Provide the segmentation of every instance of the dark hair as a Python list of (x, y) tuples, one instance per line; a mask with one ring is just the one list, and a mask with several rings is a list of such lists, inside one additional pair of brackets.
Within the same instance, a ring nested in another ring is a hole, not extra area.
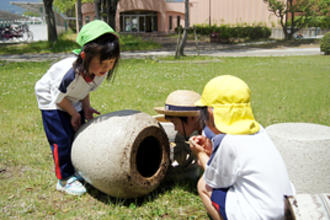
[(174, 118), (178, 118), (184, 122), (185, 124), (188, 120), (188, 117), (184, 116), (178, 117), (180, 116), (173, 116), (165, 115), (165, 119)]
[(82, 58), (80, 54), (79, 54), (77, 59), (75, 63), (73, 65), (74, 69), (80, 74), (83, 74), (85, 77), (88, 73), (89, 65), (93, 57), (100, 55), (100, 63), (104, 60), (115, 58), (116, 58), (113, 68), (109, 71), (107, 76), (107, 80), (111, 80), (112, 77), (114, 77), (114, 73), (117, 66), (120, 55), (120, 49), (119, 42), (118, 38), (114, 35), (109, 33), (107, 33), (84, 45), (85, 46), (81, 50), (85, 52), (85, 57), (83, 60)]
[(199, 119), (198, 119), (201, 127), (203, 130), (206, 125), (209, 118), (208, 106), (207, 108), (207, 106), (205, 107), (199, 107), (200, 111)]

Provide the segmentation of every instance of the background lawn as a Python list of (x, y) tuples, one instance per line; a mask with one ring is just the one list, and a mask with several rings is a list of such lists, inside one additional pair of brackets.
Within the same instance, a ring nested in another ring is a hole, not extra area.
[[(59, 36), (57, 41), (53, 43), (46, 41), (40, 41), (29, 43), (0, 44), (0, 55), (16, 54), (31, 53), (56, 53), (63, 52), (70, 53), (74, 49), (80, 48), (80, 46), (75, 42), (76, 34), (69, 31), (64, 33)], [(120, 35), (120, 46), (121, 51), (129, 51), (150, 50), (162, 48), (160, 44), (149, 40), (145, 40), (140, 37), (135, 36), (127, 34)]]
[[(89, 186), (89, 193), (81, 197), (70, 196), (56, 191), (55, 187), (56, 181), (51, 153), (43, 130), (40, 111), (38, 110), (33, 88), (35, 83), (49, 67), (51, 63), (47, 62), (35, 63), (30, 62), (18, 63), (0, 62), (0, 122), (1, 126), (0, 139), (0, 219), (113, 219), (207, 219), (207, 215), (197, 194), (194, 182), (172, 182), (162, 183), (157, 190), (142, 198), (130, 200), (123, 200), (112, 198)], [(211, 78), (223, 74), (232, 74), (240, 77), (247, 82), (252, 91), (252, 104), (257, 120), (265, 127), (273, 123), (288, 122), (306, 122), (330, 125), (330, 58), (325, 56), (300, 56), (293, 57), (226, 58), (192, 57), (185, 58), (177, 61), (170, 58), (140, 60), (136, 59), (121, 60), (114, 82), (104, 82), (96, 92), (91, 94), (91, 104), (98, 110), (104, 113), (125, 109), (135, 109), (151, 114), (156, 114), (153, 110), (153, 106), (162, 106), (168, 94), (176, 89), (191, 89), (201, 93), (204, 86)]]

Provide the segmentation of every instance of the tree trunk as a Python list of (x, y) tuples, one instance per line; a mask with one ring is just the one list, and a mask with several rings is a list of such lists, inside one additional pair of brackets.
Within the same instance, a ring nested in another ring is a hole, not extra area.
[(288, 9), (290, 13), (291, 17), (290, 19), (291, 21), (290, 29), (290, 33), (288, 33), (287, 39), (290, 40), (291, 40), (294, 33), (294, 25), (295, 27), (294, 18), (294, 12), (295, 14), (293, 7), (293, 0), (288, 0), (289, 7)]
[(179, 41), (178, 49), (175, 56), (177, 58), (181, 56), (184, 56), (184, 50), (186, 43), (188, 31), (190, 25), (189, 22), (189, 0), (185, 0), (185, 26), (183, 32), (183, 36), (180, 42)]
[(285, 39), (288, 39), (287, 23), (287, 12), (285, 18), (286, 16), (285, 21), (286, 22), (283, 22), (284, 18), (283, 16), (280, 17), (280, 21), (284, 36)]
[(53, 0), (43, 0), (46, 15), (46, 19), (48, 34), (48, 41), (50, 42), (54, 42), (57, 40), (57, 36), (56, 25), (54, 13), (52, 8), (53, 2)]
[(106, 4), (107, 0), (101, 0), (101, 4), (100, 15), (102, 20), (105, 21), (106, 21), (107, 17)]
[(95, 14), (95, 19), (100, 19), (100, 0), (94, 0)]
[(180, 48), (179, 48), (181, 40), (182, 33), (182, 29), (180, 28), (178, 28), (178, 32), (177, 43), (176, 49), (175, 58), (179, 58), (180, 56), (179, 52)]
[(288, 4), (288, 0), (286, 2), (285, 18), (285, 22), (284, 27), (282, 24), (284, 36), (285, 39), (288, 39), (288, 34), (287, 30), (288, 24), (288, 11), (289, 7)]
[(108, 17), (107, 22), (115, 31), (116, 29), (116, 13), (117, 7), (119, 0), (108, 0), (108, 15), (107, 13)]
[(81, 4), (82, 6), (81, 1), (82, 0), (77, 0), (77, 9), (78, 23), (79, 29), (78, 31), (80, 31), (80, 28), (81, 30), (83, 24), (82, 19)]

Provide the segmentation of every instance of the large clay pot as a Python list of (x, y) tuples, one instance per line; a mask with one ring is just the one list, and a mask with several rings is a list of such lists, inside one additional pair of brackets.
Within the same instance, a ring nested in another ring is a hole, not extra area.
[(147, 194), (156, 188), (164, 177), (169, 165), (169, 142), (165, 132), (160, 126), (157, 120), (145, 113), (129, 110), (124, 110), (103, 115), (90, 121), (81, 128), (77, 133), (72, 146), (72, 162), (75, 168), (86, 181), (101, 191), (114, 197), (125, 198), (132, 198), (141, 196)]

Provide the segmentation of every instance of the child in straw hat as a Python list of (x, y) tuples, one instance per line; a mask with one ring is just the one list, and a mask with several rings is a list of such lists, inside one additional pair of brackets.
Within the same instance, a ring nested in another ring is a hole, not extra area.
[[(197, 185), (198, 191), (203, 203), (212, 219), (251, 219), (284, 219), (284, 196), (293, 194), (294, 190), (291, 185), (286, 167), (280, 154), (263, 128), (254, 118), (250, 103), (250, 89), (240, 78), (224, 74), (209, 81), (204, 88), (201, 98), (195, 105), (201, 107), (201, 115), (200, 119), (203, 124), (206, 136), (195, 136), (190, 139), (190, 145), (192, 152), (196, 155), (204, 169), (204, 173)], [(213, 149), (211, 154), (206, 149)]]
[[(155, 107), (154, 110), (159, 113), (156, 117), (161, 123), (168, 135), (171, 147), (171, 166), (168, 173), (168, 178), (177, 180), (188, 179), (196, 180), (200, 177), (201, 171), (200, 167), (197, 164), (196, 158), (192, 154), (188, 144), (186, 142), (191, 135), (201, 133), (201, 127), (198, 120), (199, 116), (199, 108), (194, 106), (195, 102), (200, 99), (200, 95), (194, 91), (188, 90), (177, 90), (170, 93), (166, 99), (164, 107)], [(174, 130), (170, 125), (174, 124)]]
[(90, 106), (90, 102), (89, 93), (94, 90), (102, 83), (105, 78), (110, 79), (113, 75), (120, 56), (119, 41), (118, 36), (110, 26), (104, 22), (99, 20), (95, 20), (83, 26), (77, 37), (77, 42), (82, 48), (74, 51), (75, 55), (64, 59), (54, 64), (40, 80), (36, 83), (35, 88), (39, 109), (41, 110), (44, 128), (49, 143), (52, 151), (55, 164), (55, 172), (58, 179), (56, 189), (74, 195), (81, 195), (87, 192), (85, 188), (74, 174), (74, 168), (71, 161), (71, 147), (74, 135), (86, 118), (88, 120), (93, 118), (93, 114), (101, 114)]

